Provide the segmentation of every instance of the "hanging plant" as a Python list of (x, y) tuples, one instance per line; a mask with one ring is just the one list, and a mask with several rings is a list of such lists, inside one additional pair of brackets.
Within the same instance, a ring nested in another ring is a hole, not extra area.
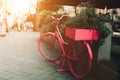
[(80, 29), (97, 29), (100, 33), (99, 37), (100, 37), (98, 41), (97, 39), (97, 43), (101, 44), (100, 45), (104, 43), (106, 37), (108, 37), (111, 33), (111, 32), (105, 24), (105, 23), (109, 22), (107, 23), (111, 23), (111, 20), (109, 15), (107, 14), (96, 14), (95, 12), (95, 8), (88, 6), (89, 7), (85, 7), (85, 8), (81, 10), (81, 12), (74, 17), (72, 18), (67, 19), (64, 23), (67, 27), (75, 28)]

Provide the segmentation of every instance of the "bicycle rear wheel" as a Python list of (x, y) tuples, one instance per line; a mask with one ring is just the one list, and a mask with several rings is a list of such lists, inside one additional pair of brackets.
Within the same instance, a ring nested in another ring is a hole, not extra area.
[(43, 35), (42, 33), (38, 41), (38, 48), (42, 56), (46, 59), (50, 61), (51, 61), (54, 60), (52, 61), (59, 59), (61, 55), (61, 50), (58, 40), (54, 34), (55, 33), (44, 33)]
[(70, 70), (73, 75), (74, 77), (75, 75), (75, 77), (80, 79), (85, 77), (88, 73), (90, 70), (92, 66), (92, 52), (90, 47), (88, 43), (84, 44), (85, 43), (78, 43), (80, 44), (76, 43), (79, 45), (77, 45), (73, 43), (72, 45), (71, 43), (71, 46), (68, 53), (69, 53), (70, 56), (76, 58), (76, 60), (68, 59), (68, 65)]

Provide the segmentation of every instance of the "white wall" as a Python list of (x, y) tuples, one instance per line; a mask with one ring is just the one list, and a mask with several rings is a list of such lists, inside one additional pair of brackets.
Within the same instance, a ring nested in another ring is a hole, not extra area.
[[(98, 61), (103, 60), (110, 60), (111, 46), (111, 42), (112, 34), (111, 34), (105, 39), (105, 43), (101, 46), (99, 47), (98, 54)], [(104, 24), (107, 25), (110, 30), (112, 31), (112, 26), (108, 23)]]

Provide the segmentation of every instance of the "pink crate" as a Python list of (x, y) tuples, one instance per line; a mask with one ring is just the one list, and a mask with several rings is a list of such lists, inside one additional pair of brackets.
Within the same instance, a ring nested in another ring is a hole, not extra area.
[(98, 40), (99, 38), (99, 31), (95, 29), (76, 29), (68, 27), (66, 27), (65, 31), (65, 35), (69, 38), (70, 38), (76, 41), (81, 40)]

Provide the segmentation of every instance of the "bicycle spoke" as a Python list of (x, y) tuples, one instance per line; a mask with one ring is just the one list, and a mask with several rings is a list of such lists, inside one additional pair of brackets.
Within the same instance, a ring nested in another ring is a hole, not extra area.
[[(69, 59), (68, 60), (68, 64), (71, 71), (73, 75), (77, 78), (82, 78), (86, 76), (89, 71), (91, 67), (92, 62), (91, 57), (92, 56), (90, 52), (89, 54), (89, 51), (91, 51), (90, 47), (88, 47), (89, 45), (86, 45), (82, 43), (78, 45), (82, 46), (83, 47), (78, 47), (77, 45), (77, 48), (75, 44), (74, 43), (70, 49), (70, 52), (68, 52), (72, 55), (71, 56), (75, 57), (76, 55), (76, 58), (80, 58), (75, 60)], [(89, 50), (88, 52), (88, 48), (89, 48)]]
[(53, 34), (52, 34), (46, 33), (48, 34), (43, 34), (43, 35), (40, 40), (40, 44), (39, 42), (38, 45), (40, 52), (42, 55), (44, 57), (48, 60), (57, 60), (61, 55), (61, 49), (57, 39), (56, 38)]

